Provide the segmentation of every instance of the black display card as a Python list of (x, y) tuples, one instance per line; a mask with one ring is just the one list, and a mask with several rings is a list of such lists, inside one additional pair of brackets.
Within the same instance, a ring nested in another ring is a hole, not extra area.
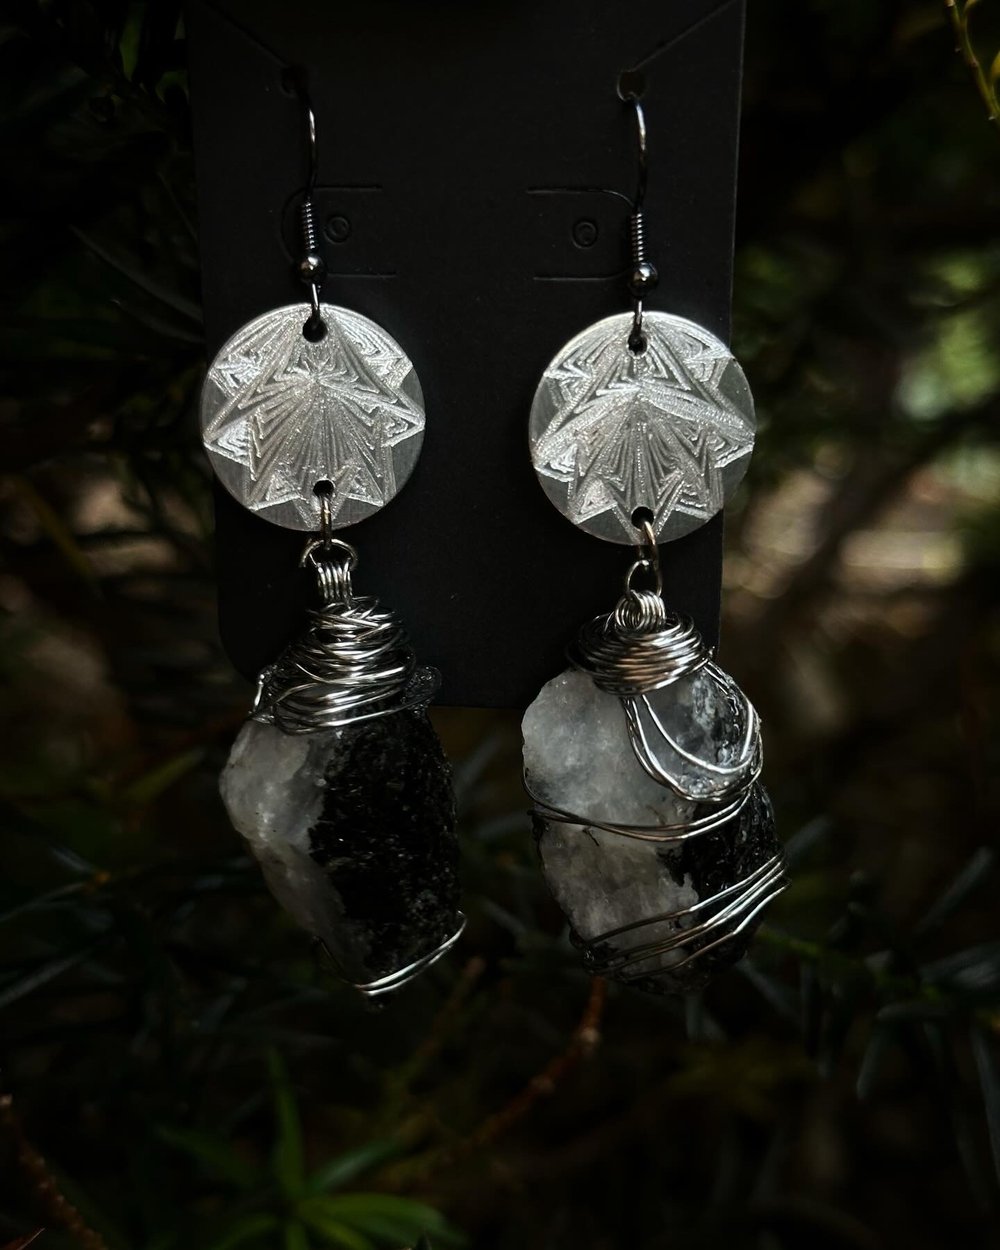
[[(303, 113), (282, 71), (303, 67), (318, 122), (319, 178), (316, 200), (329, 274), (322, 298), (357, 310), (384, 326), (411, 356), (423, 387), (427, 423), (421, 459), (404, 491), (378, 515), (342, 533), (361, 553), (354, 586), (401, 614), (421, 661), (440, 668), (445, 705), (522, 706), (564, 665), (563, 649), (584, 619), (613, 606), (632, 553), (579, 532), (552, 507), (534, 478), (527, 447), (527, 417), (540, 372), (563, 343), (592, 321), (631, 308), (626, 290), (628, 201), (637, 180), (633, 111), (615, 95), (621, 71), (642, 70), (650, 152), (646, 237), (662, 280), (646, 306), (692, 317), (722, 337), (728, 335), (743, 10), (742, 0), (535, 0), (497, 4), (280, 0), (190, 0), (187, 11), (208, 347), (211, 354), (243, 323), (271, 307), (306, 298), (291, 271), (298, 249), (293, 218), (308, 173)], [(221, 632), (236, 667), (251, 678), (297, 630), (311, 587), (297, 564), (304, 537), (253, 516), (218, 490), (217, 529)], [(710, 642), (718, 632), (722, 522), (720, 517), (662, 550), (669, 605), (692, 615)]]

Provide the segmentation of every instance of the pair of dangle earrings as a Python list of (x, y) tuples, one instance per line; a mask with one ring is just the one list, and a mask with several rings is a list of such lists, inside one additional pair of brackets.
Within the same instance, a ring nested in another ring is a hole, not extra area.
[[(539, 383), (529, 421), (530, 454), (542, 488), (565, 517), (590, 534), (637, 548), (615, 609), (585, 626), (568, 651), (571, 668), (545, 686), (524, 717), (524, 763), (542, 869), (589, 969), (659, 992), (686, 992), (741, 956), (760, 912), (785, 883), (767, 795), (760, 784), (761, 750), (758, 716), (738, 687), (715, 663), (691, 622), (670, 612), (664, 602), (658, 543), (688, 533), (717, 513), (744, 474), (753, 445), (753, 403), (743, 374), (723, 343), (693, 321), (644, 308), (657, 274), (646, 255), (643, 208), (647, 163), (646, 120), (637, 94), (620, 93), (635, 111), (640, 174), (631, 214), (631, 310), (589, 326), (557, 353)], [(373, 599), (353, 593), (357, 551), (334, 534), (385, 506), (404, 484), (419, 454), (425, 417), (419, 380), (401, 346), (369, 318), (319, 299), (325, 271), (316, 244), (313, 202), (317, 162), (315, 117), (303, 91), (309, 130), (310, 178), (301, 208), (303, 255), (298, 269), (310, 301), (271, 310), (242, 327), (221, 349), (207, 373), (201, 408), (204, 444), (220, 481), (240, 503), (277, 524), (309, 532), (301, 560), (315, 578), (317, 600), (302, 634), (260, 677), (255, 704), (234, 745), (220, 785), (231, 820), (250, 845), (277, 900), (322, 944), (342, 978), (370, 997), (396, 990), (449, 950), (461, 934), (454, 806), (448, 764), (427, 715), (439, 675), (417, 664), (398, 619)]]

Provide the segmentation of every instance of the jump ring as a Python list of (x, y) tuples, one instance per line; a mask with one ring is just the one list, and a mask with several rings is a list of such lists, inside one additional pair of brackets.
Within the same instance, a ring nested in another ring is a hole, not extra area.
[(321, 537), (312, 539), (307, 542), (300, 558), (300, 566), (304, 567), (308, 563), (315, 567), (321, 562), (317, 560), (316, 553), (321, 549), (328, 558), (334, 549), (337, 549), (345, 554), (347, 571), (351, 573), (358, 563), (358, 557), (356, 549), (344, 540), (330, 536), (325, 539)]

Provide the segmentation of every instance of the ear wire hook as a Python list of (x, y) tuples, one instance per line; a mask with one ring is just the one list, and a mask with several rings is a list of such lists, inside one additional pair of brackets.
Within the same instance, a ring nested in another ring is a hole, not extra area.
[(326, 330), (320, 311), (320, 287), (326, 276), (326, 264), (319, 251), (314, 202), (313, 198), (318, 178), (318, 150), (316, 117), (308, 90), (304, 69), (295, 68), (288, 71), (287, 78), (293, 88), (306, 117), (308, 150), (308, 172), (305, 195), (300, 208), (300, 222), (303, 254), (297, 266), (298, 277), (309, 288), (311, 312), (302, 332), (313, 342), (322, 338)]
[(307, 115), (309, 164), (309, 174), (307, 186), (307, 192), (311, 200), (317, 183), (318, 169), (318, 151), (315, 113), (308, 95), (304, 91), (301, 97)]
[(646, 193), (648, 177), (648, 137), (644, 110), (638, 97), (634, 93), (626, 96), (626, 102), (631, 102), (634, 107), (638, 142), (638, 161), (637, 184), (633, 208), (634, 212), (638, 213), (642, 212)]
[(656, 268), (646, 257), (644, 208), (648, 179), (648, 136), (645, 114), (637, 88), (620, 86), (619, 95), (623, 102), (633, 107), (636, 126), (637, 144), (637, 181), (630, 222), (630, 237), (632, 252), (632, 268), (628, 283), (634, 306), (633, 322), (628, 341), (629, 349), (636, 354), (641, 354), (646, 348), (646, 338), (643, 332), (643, 303), (645, 294), (656, 286), (659, 277)]

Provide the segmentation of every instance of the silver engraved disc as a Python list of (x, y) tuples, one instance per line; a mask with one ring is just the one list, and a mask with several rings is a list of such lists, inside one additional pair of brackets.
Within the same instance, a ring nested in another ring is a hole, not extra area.
[(753, 448), (755, 425), (752, 397), (745, 376), (726, 345), (698, 323), (663, 312), (645, 312), (642, 325), (648, 346), (639, 354), (627, 346), (634, 319), (631, 313), (616, 315), (589, 326), (566, 345), (546, 368), (535, 394), (529, 421), (531, 456), (542, 487), (559, 511), (582, 530), (608, 541), (635, 544), (638, 536), (631, 517), (638, 508), (649, 508), (658, 540), (669, 541), (692, 531), (718, 513), (744, 476)]
[(242, 505), (283, 527), (308, 531), (320, 529), (320, 503), (314, 491), (317, 482), (330, 482), (331, 526), (338, 529), (356, 523), (386, 505), (406, 482), (419, 456), (424, 426), (424, 397), (412, 363), (394, 339), (374, 322), (354, 311), (324, 303), (320, 308), (327, 333), (314, 343), (302, 333), (311, 310), (307, 303), (274, 308), (242, 326), (217, 354), (208, 371), (201, 395), (201, 423), (205, 448), (219, 480)]

